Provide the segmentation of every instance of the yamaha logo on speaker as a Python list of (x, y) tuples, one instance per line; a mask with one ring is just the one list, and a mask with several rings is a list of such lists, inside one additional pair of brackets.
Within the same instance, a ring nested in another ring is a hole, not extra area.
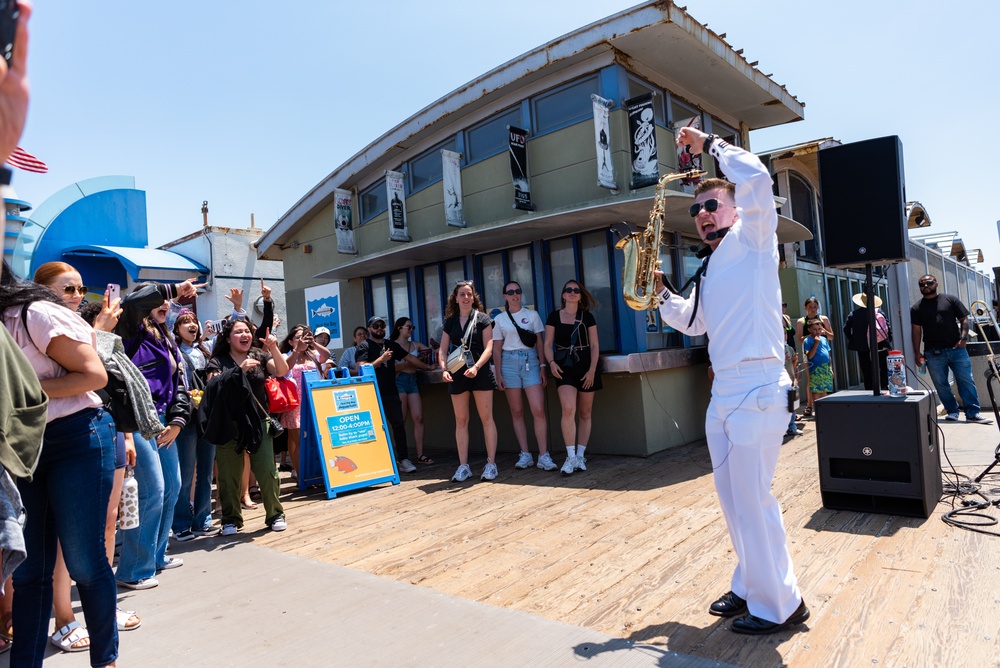
[(862, 451), (862, 453), (866, 456), (870, 456), (873, 454), (873, 450), (869, 447), (864, 447)]
[(863, 246), (859, 247), (858, 251), (860, 255), (866, 255), (868, 251), (867, 247)]

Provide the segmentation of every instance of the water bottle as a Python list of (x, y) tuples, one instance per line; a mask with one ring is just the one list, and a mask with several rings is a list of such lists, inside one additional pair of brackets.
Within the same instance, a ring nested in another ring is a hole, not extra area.
[(887, 359), (888, 373), (889, 395), (894, 397), (905, 396), (906, 392), (906, 386), (905, 363), (903, 352), (899, 350), (891, 350), (888, 354)]
[(127, 466), (123, 484), (121, 498), (119, 504), (119, 514), (118, 525), (121, 530), (136, 529), (139, 525), (138, 494), (138, 484), (134, 476), (134, 471), (132, 466)]

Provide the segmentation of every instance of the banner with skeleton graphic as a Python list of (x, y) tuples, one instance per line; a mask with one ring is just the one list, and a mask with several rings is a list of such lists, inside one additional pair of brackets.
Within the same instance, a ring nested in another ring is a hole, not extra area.
[[(703, 163), (703, 154), (693, 154), (690, 149), (690, 145), (677, 146), (677, 159), (678, 171), (701, 171)], [(672, 129), (675, 135), (684, 127), (690, 127), (701, 130), (700, 116), (696, 116), (676, 121), (672, 124)], [(695, 187), (700, 179), (682, 179), (676, 182), (682, 192), (693, 194)]]
[(352, 203), (353, 195), (350, 191), (339, 189), (334, 189), (335, 223), (338, 253), (354, 255), (358, 254), (353, 223)]
[(656, 137), (652, 93), (642, 95), (625, 101), (628, 118), (631, 142), (631, 154), (632, 174), (630, 184), (630, 189), (638, 189), (657, 183), (659, 176)]
[(598, 176), (598, 186), (617, 191), (617, 184), (615, 180), (610, 143), (609, 109), (613, 106), (613, 102), (592, 93), (591, 97), (593, 104), (595, 136)]
[(404, 181), (405, 177), (403, 173), (387, 170), (385, 174), (389, 211), (389, 240), (394, 241), (412, 241), (408, 233), (405, 206)]
[(466, 227), (463, 211), (461, 172), (461, 160), (462, 154), (442, 148), (443, 178), (445, 221), (447, 225), (457, 227)]
[(527, 163), (526, 146), (527, 131), (513, 126), (507, 126), (509, 138), (509, 146), (510, 166), (514, 190), (514, 208), (527, 211), (533, 211), (535, 207), (531, 202)]

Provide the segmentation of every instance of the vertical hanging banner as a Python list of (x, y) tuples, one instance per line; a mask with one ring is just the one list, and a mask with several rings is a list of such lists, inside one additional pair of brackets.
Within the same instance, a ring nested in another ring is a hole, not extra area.
[(411, 241), (407, 226), (405, 206), (404, 181), (405, 174), (386, 169), (385, 173), (386, 179), (387, 197), (389, 208), (389, 240), (394, 241)]
[(463, 209), (461, 175), (461, 154), (450, 150), (442, 149), (443, 177), (445, 220), (447, 225), (464, 228), (467, 224), (464, 218)]
[(343, 347), (341, 312), (339, 303), (340, 295), (339, 282), (333, 282), (327, 284), (306, 288), (304, 292), (307, 318), (306, 324), (314, 331), (320, 327), (326, 327), (330, 332), (331, 341), (329, 345), (331, 349)]
[(354, 197), (351, 192), (346, 190), (334, 189), (335, 213), (335, 223), (338, 253), (354, 255), (358, 254), (353, 226), (352, 202)]
[(509, 138), (510, 167), (514, 189), (514, 208), (527, 211), (534, 211), (535, 207), (531, 202), (530, 187), (528, 177), (526, 146), (527, 131), (513, 126), (507, 126)]
[(653, 104), (653, 95), (648, 93), (625, 101), (627, 111), (631, 141), (632, 174), (630, 184), (630, 189), (638, 189), (657, 183), (659, 176), (657, 151)]
[[(677, 157), (678, 171), (701, 171), (703, 167), (703, 154), (693, 154), (690, 149), (690, 145), (677, 147)], [(679, 120), (674, 122), (672, 128), (675, 135), (684, 127), (690, 127), (701, 130), (700, 116), (694, 116), (689, 118)], [(693, 194), (696, 185), (700, 179), (682, 179), (677, 182), (681, 191), (686, 193)]]
[(613, 102), (592, 93), (591, 97), (593, 104), (595, 135), (598, 175), (598, 186), (609, 189), (616, 193), (618, 188), (615, 178), (610, 145), (609, 109), (613, 106)]

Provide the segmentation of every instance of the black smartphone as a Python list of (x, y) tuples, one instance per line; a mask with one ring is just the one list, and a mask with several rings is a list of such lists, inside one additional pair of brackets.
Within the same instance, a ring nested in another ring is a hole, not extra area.
[(0, 46), (3, 56), (9, 67), (10, 62), (13, 55), (14, 45), (19, 14), (19, 6), (17, 0), (0, 0)]

